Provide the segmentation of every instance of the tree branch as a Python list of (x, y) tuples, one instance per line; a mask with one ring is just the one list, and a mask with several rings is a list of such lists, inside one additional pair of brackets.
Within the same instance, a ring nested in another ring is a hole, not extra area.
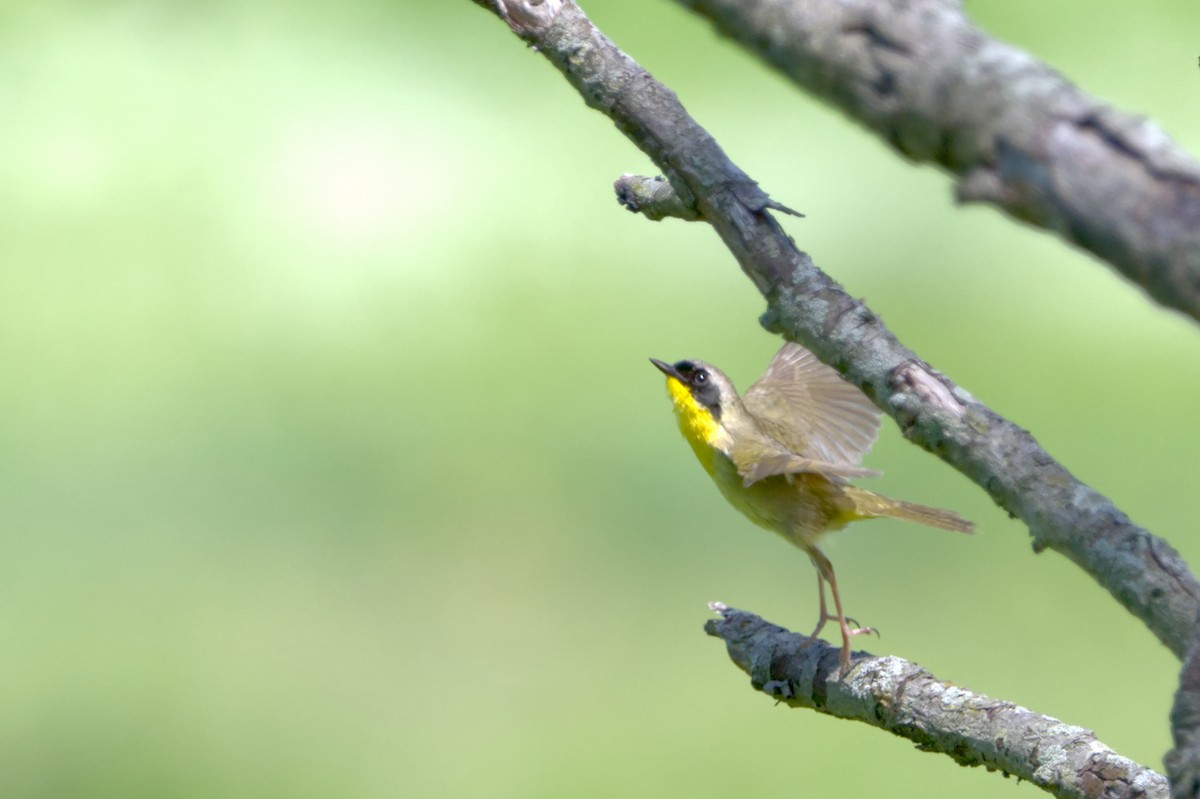
[(1026, 780), (1061, 798), (1079, 799), (1140, 797), (1166, 799), (1168, 791), (1166, 778), (1118, 754), (1096, 739), (1093, 733), (1005, 701), (993, 699), (943, 682), (916, 664), (894, 657), (873, 657), (860, 652), (846, 676), (838, 678), (838, 650), (822, 641), (790, 632), (755, 615), (713, 603), (721, 618), (706, 622), (706, 633), (724, 640), (731, 660), (751, 677), (752, 687), (792, 707), (807, 708), (839, 718), (864, 722), (915, 742), (920, 750), (945, 754), (964, 766), (981, 766)]
[(1170, 781), (1173, 799), (1197, 799), (1200, 795), (1200, 617), (1198, 617), (1195, 635), (1185, 659), (1171, 713), (1171, 725), (1174, 748), (1164, 759)]
[[(1200, 603), (1200, 585), (1173, 547), (1133, 523), (1105, 497), (1079, 481), (1039, 446), (1028, 432), (999, 416), (906, 349), (864, 304), (850, 297), (792, 242), (766, 210), (780, 207), (729, 159), (708, 133), (690, 118), (673, 92), (660, 84), (601, 34), (571, 0), (540, 0), (543, 23), (513, 23), (514, 15), (488, 5), (557, 67), (590, 106), (603, 112), (662, 169), (678, 196), (693, 206), (713, 227), (769, 303), (763, 326), (807, 346), (823, 361), (835, 367), (894, 418), (906, 437), (942, 458), (985, 489), (998, 505), (1028, 524), (1036, 551), (1054, 548), (1082, 567), (1182, 659)], [(536, 0), (494, 0), (506, 9)]]
[(957, 195), (960, 200), (991, 203), (1016, 218), (1050, 230), (1104, 260), (1162, 304), (1200, 320), (1200, 166), (1151, 122), (1118, 111), (1091, 97), (1027, 53), (985, 36), (951, 0), (814, 0), (676, 0), (711, 21), (720, 32), (735, 39), (805, 89), (840, 108), (913, 160), (937, 163), (958, 176)]

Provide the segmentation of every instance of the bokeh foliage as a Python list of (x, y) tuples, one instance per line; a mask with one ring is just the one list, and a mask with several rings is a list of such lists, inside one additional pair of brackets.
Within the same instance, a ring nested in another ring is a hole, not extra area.
[[(112, 2), (7, 4), (0, 32), (0, 344), (0, 517), (5, 535), (0, 568), (0, 795), (19, 797), (479, 797), (795, 795), (1002, 796), (1034, 790), (913, 753), (903, 741), (756, 698), (700, 627), (714, 598), (804, 630), (815, 615), (812, 571), (805, 558), (727, 509), (674, 431), (659, 377), (645, 358), (705, 357), (747, 386), (778, 345), (755, 324), (763, 303), (705, 226), (649, 223), (618, 209), (608, 186), (620, 172), (651, 169), (641, 155), (492, 17), (468, 2)], [(903, 340), (990, 405), (1032, 430), (1053, 455), (1199, 564), (1192, 509), (1200, 345), (1194, 325), (1156, 309), (1102, 265), (985, 208), (954, 208), (944, 176), (906, 163), (834, 112), (813, 103), (669, 2), (598, 0), (584, 5), (607, 33), (673, 89), (751, 176), (809, 217), (784, 223), (817, 262), (880, 313)], [(885, 632), (868, 647), (919, 661), (943, 677), (1094, 729), (1120, 752), (1156, 766), (1169, 741), (1165, 720), (1178, 665), (1151, 635), (1059, 555), (1032, 556), (1024, 533), (973, 486), (886, 427), (868, 465), (885, 470), (879, 491), (952, 508), (979, 522), (980, 535), (960, 538), (881, 520), (841, 534), (829, 546), (851, 613)], [(1030, 49), (1099, 96), (1156, 119), (1192, 152), (1200, 152), (1200, 82), (1190, 3), (987, 2), (969, 8), (991, 32)]]

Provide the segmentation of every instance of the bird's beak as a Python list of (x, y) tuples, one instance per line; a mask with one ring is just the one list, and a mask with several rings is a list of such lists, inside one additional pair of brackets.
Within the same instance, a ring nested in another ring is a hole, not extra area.
[(668, 376), (682, 380), (677, 370), (670, 364), (654, 358), (648, 359), (662, 372)]

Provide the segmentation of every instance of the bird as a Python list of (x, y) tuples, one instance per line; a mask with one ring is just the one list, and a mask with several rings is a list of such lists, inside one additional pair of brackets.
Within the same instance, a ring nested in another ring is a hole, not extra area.
[[(954, 512), (889, 498), (849, 483), (850, 478), (879, 476), (880, 472), (862, 467), (862, 460), (877, 438), (880, 413), (864, 394), (801, 345), (787, 341), (775, 355), (764, 374), (741, 397), (726, 374), (702, 360), (682, 360), (672, 363), (649, 359), (666, 377), (666, 386), (681, 431), (698, 460), (728, 502), (756, 525), (774, 532), (805, 552), (818, 572), (819, 618), (810, 638), (815, 639), (829, 621), (836, 621), (841, 633), (840, 672), (845, 675), (851, 664), (850, 640), (855, 636), (877, 631), (859, 625), (844, 614), (833, 565), (818, 545), (825, 535), (855, 521), (884, 517), (906, 520), (949, 531), (973, 533), (974, 525)], [(827, 611), (826, 583), (833, 598), (834, 614)]]

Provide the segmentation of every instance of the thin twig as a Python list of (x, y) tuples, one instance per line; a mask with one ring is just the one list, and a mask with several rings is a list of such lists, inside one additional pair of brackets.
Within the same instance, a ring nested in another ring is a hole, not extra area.
[(911, 160), (937, 163), (958, 176), (957, 193), (959, 200), (994, 204), (1016, 218), (1050, 230), (1106, 261), (1163, 305), (1200, 320), (1200, 166), (1150, 121), (1115, 110), (1090, 96), (1026, 52), (990, 38), (970, 22), (957, 2), (942, 0), (676, 0), (712, 21), (720, 32), (735, 39), (805, 89), (835, 105), (872, 130)]
[(838, 650), (824, 642), (787, 631), (747, 612), (713, 604), (721, 618), (706, 622), (706, 632), (725, 641), (731, 660), (751, 677), (752, 687), (783, 703), (874, 726), (915, 742), (921, 750), (945, 754), (963, 766), (981, 766), (1032, 782), (1057, 797), (1087, 799), (1095, 797), (1165, 799), (1169, 794), (1165, 777), (1117, 754), (1095, 738), (1091, 731), (946, 683), (916, 664), (894, 657), (874, 657), (858, 652), (849, 673), (839, 678)]

